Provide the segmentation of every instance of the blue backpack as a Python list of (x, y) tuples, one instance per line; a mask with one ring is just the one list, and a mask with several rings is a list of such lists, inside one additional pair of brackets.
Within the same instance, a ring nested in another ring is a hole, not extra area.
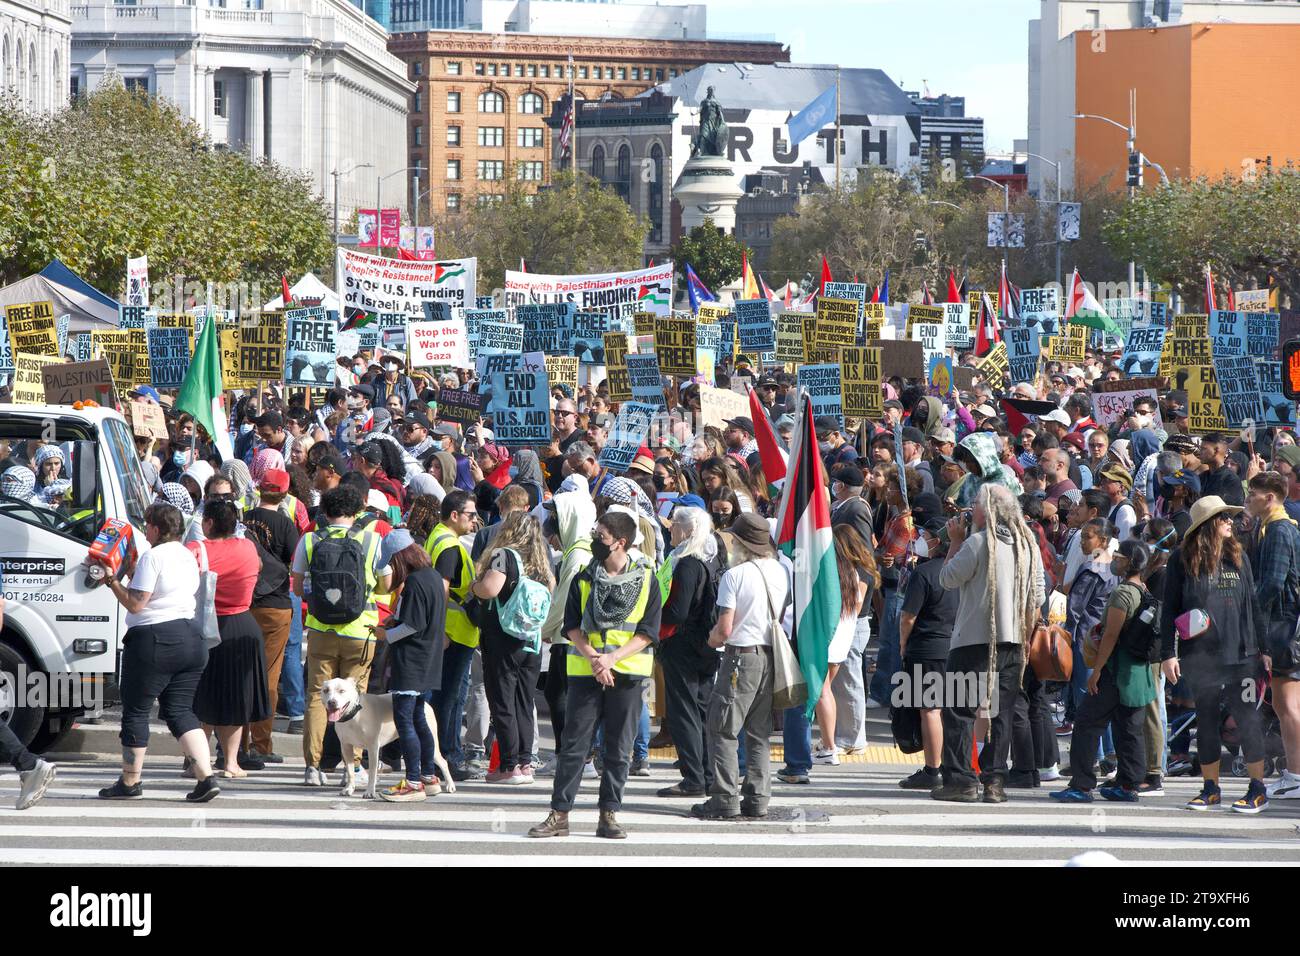
[(530, 578), (524, 573), (522, 559), (513, 549), (503, 549), (513, 558), (517, 571), (517, 580), (510, 596), (503, 604), (499, 596), (494, 598), (493, 605), (503, 631), (525, 642), (525, 650), (530, 653), (541, 653), (541, 629), (550, 612), (552, 595), (544, 585)]

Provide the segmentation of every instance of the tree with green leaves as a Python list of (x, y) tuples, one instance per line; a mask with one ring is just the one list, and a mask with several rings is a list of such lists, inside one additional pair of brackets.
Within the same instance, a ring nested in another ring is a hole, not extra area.
[(0, 150), (6, 158), (0, 165), (0, 280), (7, 283), (39, 270), (56, 256), (98, 289), (115, 296), (124, 288), (126, 258), (147, 253), (154, 287), (169, 285), (173, 280), (259, 283), (269, 297), (278, 287), (279, 276), (311, 270), (328, 275), (332, 257), (332, 238), (325, 208), (305, 174), (268, 163), (254, 163), (240, 153), (214, 148), (199, 128), (168, 101), (125, 90), (111, 81), (54, 115), (37, 116), (0, 101)]
[(521, 257), (531, 271), (555, 274), (574, 274), (630, 270), (640, 267), (643, 245), (648, 227), (636, 218), (627, 203), (588, 174), (557, 170), (550, 185), (534, 192), (524, 182), (511, 181), (501, 197), (484, 198), (463, 215), (463, 228), (447, 228), (448, 246), (443, 244), (443, 231), (439, 232), (439, 255), (447, 247), (457, 247), (463, 254), (477, 256), (480, 288), (486, 290), (503, 287), (505, 270), (517, 268)]
[(671, 249), (670, 254), (680, 274), (685, 276), (685, 267), (688, 263), (706, 287), (715, 292), (742, 276), (743, 256), (753, 256), (752, 251), (732, 235), (724, 232), (717, 227), (711, 218), (706, 218), (703, 224), (692, 229), (690, 233), (681, 237)]

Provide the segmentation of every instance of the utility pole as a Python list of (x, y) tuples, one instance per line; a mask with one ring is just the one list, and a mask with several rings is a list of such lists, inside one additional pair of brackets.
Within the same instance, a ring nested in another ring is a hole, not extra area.
[(841, 188), (841, 139), (842, 135), (840, 114), (841, 110), (841, 68), (837, 63), (836, 70), (835, 142), (834, 148), (835, 168), (835, 178), (837, 196)]

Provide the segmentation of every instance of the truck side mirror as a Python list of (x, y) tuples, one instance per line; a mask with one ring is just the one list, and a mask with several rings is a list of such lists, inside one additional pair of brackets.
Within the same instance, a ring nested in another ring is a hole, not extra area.
[(73, 441), (72, 458), (73, 462), (72, 475), (72, 493), (73, 503), (72, 510), (74, 514), (87, 511), (96, 512), (100, 511), (99, 492), (98, 459), (99, 450), (97, 442), (86, 440)]

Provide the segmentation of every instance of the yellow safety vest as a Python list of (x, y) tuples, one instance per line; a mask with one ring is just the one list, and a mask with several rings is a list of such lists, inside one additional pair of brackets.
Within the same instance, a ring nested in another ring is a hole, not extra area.
[[(586, 633), (587, 640), (595, 650), (602, 652), (613, 651), (631, 641), (635, 635), (636, 626), (643, 618), (655, 575), (651, 569), (646, 567), (639, 597), (629, 616), (618, 628)], [(614, 667), (615, 672), (638, 677), (649, 677), (653, 670), (653, 656), (652, 647), (648, 646), (619, 660)], [(592, 677), (594, 673), (589, 659), (571, 644), (566, 663), (566, 674), (571, 677)], [(591, 591), (591, 579), (585, 575), (578, 579), (580, 592), (580, 610), (584, 613)]]
[(467, 599), (473, 578), (473, 564), (469, 553), (455, 532), (440, 522), (431, 532), (425, 546), (435, 568), (442, 553), (452, 547), (458, 548), (461, 555), (461, 571), (459, 581), (448, 581), (450, 594), (446, 617), (446, 633), (450, 640), (470, 648), (476, 648), (479, 644), (479, 629), (471, 623), (462, 606)]
[(375, 639), (369, 627), (379, 624), (378, 608), (374, 600), (374, 592), (377, 582), (374, 565), (380, 544), (379, 535), (364, 529), (358, 532), (335, 525), (329, 525), (320, 531), (308, 533), (304, 544), (307, 563), (309, 569), (314, 545), (318, 537), (326, 536), (330, 537), (351, 536), (360, 542), (366, 554), (365, 562), (367, 597), (366, 608), (361, 615), (347, 624), (333, 625), (322, 623), (307, 612), (304, 622), (306, 627), (320, 631), (332, 631), (343, 637), (371, 641)]

